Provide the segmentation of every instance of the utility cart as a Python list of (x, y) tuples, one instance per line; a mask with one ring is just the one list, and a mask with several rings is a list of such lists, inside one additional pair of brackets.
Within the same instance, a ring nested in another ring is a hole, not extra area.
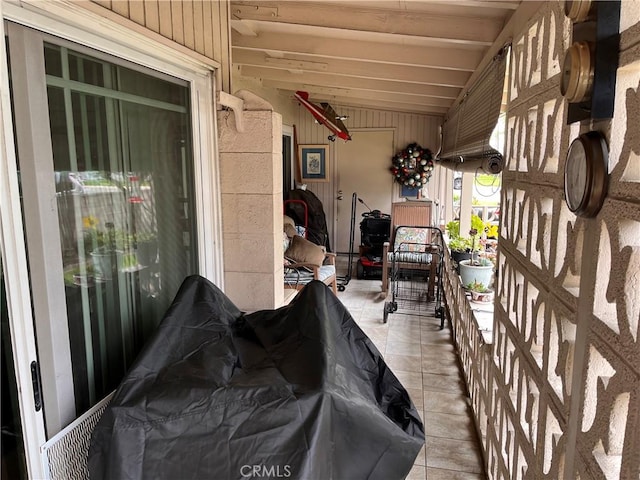
[(388, 267), (382, 275), (387, 275), (390, 283), (390, 300), (384, 303), (383, 323), (387, 323), (389, 314), (397, 312), (415, 315), (434, 315), (440, 318), (440, 328), (444, 328), (444, 310), (442, 306), (442, 273), (444, 257), (444, 244), (441, 230), (435, 227), (413, 226), (396, 226), (393, 236), (394, 241), (392, 250), (385, 249)]

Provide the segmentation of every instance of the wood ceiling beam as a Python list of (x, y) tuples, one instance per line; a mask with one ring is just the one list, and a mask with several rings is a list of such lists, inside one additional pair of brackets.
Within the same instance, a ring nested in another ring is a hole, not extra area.
[(446, 87), (394, 81), (348, 77), (336, 77), (329, 73), (311, 73), (293, 74), (285, 70), (247, 66), (241, 66), (239, 73), (243, 76), (278, 82), (285, 82), (291, 85), (290, 90), (301, 90), (303, 85), (315, 85), (321, 87), (332, 87), (339, 86), (346, 89), (353, 89), (366, 90), (374, 93), (397, 92), (402, 92), (407, 94), (427, 96), (452, 100), (458, 97), (460, 89), (453, 87)]
[(418, 106), (441, 107), (448, 109), (453, 104), (453, 99), (445, 99), (420, 95), (412, 95), (404, 93), (382, 92), (375, 92), (364, 90), (317, 86), (313, 84), (302, 84), (302, 86), (288, 82), (267, 80), (263, 80), (263, 86), (292, 91), (301, 90), (309, 92), (313, 102), (315, 97), (319, 98), (334, 97), (338, 96), (351, 99), (353, 101), (369, 101), (374, 105), (381, 101), (399, 104), (409, 104)]
[(517, 9), (521, 0), (507, 0), (503, 1), (493, 0), (322, 0), (322, 4), (333, 4), (339, 7), (344, 7), (345, 5), (354, 4), (361, 8), (369, 8), (379, 10), (403, 10), (409, 12), (420, 12), (434, 15), (478, 17), (508, 17), (513, 11)]
[[(463, 87), (472, 73), (460, 71), (435, 69), (431, 68), (400, 65), (386, 65), (382, 67), (370, 62), (360, 62), (344, 60), (329, 59), (326, 71), (334, 75), (366, 78), (370, 79), (387, 80), (453, 87)], [(266, 68), (279, 68), (275, 65), (266, 65), (264, 53), (244, 50), (234, 51), (233, 60), (234, 65), (245, 65), (258, 66)], [(304, 62), (304, 58), (288, 58), (288, 60), (300, 60)], [(298, 70), (305, 71), (302, 67)]]
[(473, 17), (438, 15), (417, 11), (389, 10), (358, 7), (356, 3), (339, 6), (314, 2), (288, 2), (262, 1), (254, 2), (236, 1), (231, 4), (230, 13), (232, 19), (250, 19), (360, 31), (410, 35), (437, 39), (442, 42), (490, 46), (503, 27), (501, 19)]
[[(442, 117), (449, 109), (442, 107), (434, 107), (403, 103), (398, 103), (383, 101), (372, 102), (364, 100), (352, 99), (348, 97), (333, 96), (318, 97), (313, 99), (314, 103), (319, 102), (329, 102), (339, 115), (341, 108), (352, 107), (364, 108), (374, 110), (382, 110), (394, 112), (399, 112), (432, 115)], [(345, 122), (348, 129), (349, 127), (348, 118)]]
[(335, 39), (331, 37), (309, 36), (269, 32), (260, 32), (255, 36), (242, 35), (234, 31), (232, 35), (232, 43), (234, 50), (271, 51), (277, 51), (286, 54), (330, 58), (354, 61), (364, 61), (389, 64), (430, 67), (473, 72), (484, 55), (482, 51), (458, 48), (426, 47), (415, 45), (401, 45), (389, 43), (352, 40)]
[[(485, 9), (516, 10), (521, 2), (515, 1), (480, 0), (479, 0), (455, 0), (455, 7), (466, 7), (476, 9)], [(440, 4), (447, 6), (451, 6), (452, 0), (429, 0), (428, 3), (429, 6)], [(397, 7), (397, 2), (391, 2), (391, 5), (395, 4)], [(419, 4), (424, 4), (424, 2), (415, 2)], [(408, 3), (409, 8), (411, 8), (411, 3)]]

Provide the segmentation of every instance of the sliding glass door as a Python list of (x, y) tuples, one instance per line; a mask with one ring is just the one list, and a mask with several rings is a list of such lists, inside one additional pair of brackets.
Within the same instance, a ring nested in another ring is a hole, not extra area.
[(196, 272), (193, 157), (191, 145), (189, 90), (183, 83), (157, 78), (50, 43), (44, 45), (49, 118), (52, 135), (53, 161), (62, 262), (77, 413), (84, 411), (103, 397), (115, 387), (156, 325), (185, 276)]
[[(8, 31), (20, 31), (15, 39), (9, 35), (12, 93), (16, 120), (18, 159), (32, 290), (42, 292), (44, 300), (34, 294), (34, 313), (47, 341), (58, 366), (43, 365), (44, 398), (47, 417), (47, 384), (66, 361), (71, 367), (75, 416), (80, 415), (115, 388), (160, 320), (185, 277), (198, 272), (198, 245), (196, 223), (196, 178), (193, 143), (190, 83), (16, 26)], [(56, 408), (62, 412), (68, 399), (58, 391)], [(51, 388), (62, 390), (60, 381)]]

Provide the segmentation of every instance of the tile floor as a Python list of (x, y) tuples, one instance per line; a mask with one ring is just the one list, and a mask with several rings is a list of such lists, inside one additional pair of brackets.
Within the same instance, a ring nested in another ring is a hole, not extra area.
[(344, 291), (338, 293), (338, 297), (348, 309), (358, 324), (377, 346), (389, 366), (406, 388), (423, 419), (426, 437), (425, 446), (419, 454), (407, 480), (475, 480), (486, 479), (475, 428), (471, 415), (463, 381), (454, 349), (450, 328), (446, 323), (444, 330), (439, 330), (440, 320), (433, 315), (435, 308), (428, 308), (418, 315), (403, 308), (389, 315), (387, 324), (382, 323), (384, 300), (381, 296), (381, 282), (377, 280), (359, 280), (352, 278)]

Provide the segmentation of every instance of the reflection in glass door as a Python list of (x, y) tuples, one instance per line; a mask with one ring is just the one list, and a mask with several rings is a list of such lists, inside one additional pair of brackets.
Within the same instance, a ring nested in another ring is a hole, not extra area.
[(197, 272), (193, 160), (191, 140), (189, 89), (185, 82), (144, 73), (54, 44), (45, 44), (44, 50), (49, 116), (57, 206), (65, 291), (77, 415), (84, 412), (115, 388), (166, 310), (185, 277)]
[(0, 478), (20, 480), (27, 478), (26, 465), (21, 421), (19, 411), (16, 378), (13, 360), (13, 352), (9, 327), (9, 320), (2, 263), (0, 258), (0, 308), (1, 330), (1, 375), (2, 381), (0, 393), (1, 421), (1, 463)]

